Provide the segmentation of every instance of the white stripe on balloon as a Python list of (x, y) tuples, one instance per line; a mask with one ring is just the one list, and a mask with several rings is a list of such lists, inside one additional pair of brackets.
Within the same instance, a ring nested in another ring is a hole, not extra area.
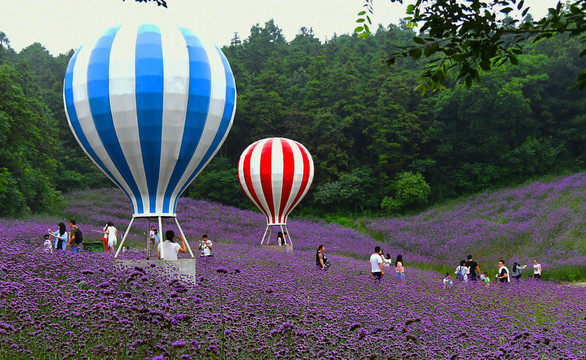
[[(161, 26), (164, 75), (164, 92), (163, 129), (161, 147), (161, 157), (159, 177), (157, 190), (157, 194), (165, 194), (172, 174), (179, 157), (185, 124), (189, 94), (189, 80), (190, 76), (188, 48), (184, 37), (176, 25)], [(163, 213), (164, 196), (158, 196), (156, 207), (156, 212)]]
[(250, 167), (250, 177), (252, 181), (254, 191), (255, 191), (259, 200), (261, 206), (271, 219), (271, 223), (273, 214), (269, 210), (268, 203), (263, 190), (261, 180), (261, 162), (262, 152), (264, 145), (267, 141), (261, 141), (254, 149), (251, 156)]
[(303, 162), (300, 150), (298, 145), (294, 142), (288, 139), (283, 141), (288, 143), (292, 150), (294, 161), (294, 174), (290, 193), (282, 213), (281, 212), (279, 221), (283, 221), (285, 216), (288, 212), (291, 205), (298, 192), (294, 189), (299, 189), (301, 185), (301, 181), (303, 177)]
[[(265, 189), (266, 192), (271, 191), (273, 200), (273, 214), (275, 217), (279, 214), (280, 204), (280, 200), (282, 195), (283, 187), (284, 164), (283, 153), (283, 146), (280, 138), (276, 138), (264, 143), (268, 145), (269, 141), (272, 142), (271, 159), (272, 165), (271, 177), (271, 181), (272, 189)], [(281, 219), (275, 218), (278, 223)]]
[(115, 179), (123, 186), (125, 190), (131, 197), (133, 208), (137, 209), (137, 203), (129, 186), (114, 164), (106, 150), (98, 134), (94, 123), (89, 104), (87, 82), (88, 66), (92, 50), (97, 40), (83, 47), (79, 52), (73, 72), (72, 86), (73, 98), (75, 108), (80, 126), (90, 146), (107, 169), (109, 169)]
[(223, 63), (212, 42), (209, 40), (200, 39), (202, 42), (208, 57), (210, 69), (211, 90), (209, 107), (206, 120), (205, 126), (196, 149), (186, 169), (182, 175), (173, 193), (171, 200), (171, 204), (175, 203), (176, 198), (180, 195), (179, 192), (183, 186), (189, 179), (210, 147), (221, 123), (226, 97), (226, 83), (225, 72)]
[(144, 210), (148, 211), (149, 201), (149, 194), (143, 159), (138, 125), (136, 95), (136, 66), (135, 51), (128, 51), (128, 49), (135, 49), (138, 30), (138, 25), (122, 26), (118, 31), (113, 41), (110, 54), (109, 73), (109, 91), (110, 109), (116, 135), (126, 162), (135, 181), (141, 196)]

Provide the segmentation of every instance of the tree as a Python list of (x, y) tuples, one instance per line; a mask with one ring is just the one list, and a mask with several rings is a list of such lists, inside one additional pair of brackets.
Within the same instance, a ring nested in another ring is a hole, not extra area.
[[(411, 28), (419, 27), (420, 35), (413, 37), (413, 43), (392, 54), (387, 60), (387, 65), (392, 66), (399, 57), (427, 58), (428, 62), (422, 72), (422, 81), (417, 88), (423, 96), (427, 90), (436, 90), (445, 89), (445, 83), (451, 73), (456, 71), (458, 80), (464, 80), (469, 88), (473, 82), (480, 82), (480, 70), (487, 71), (500, 66), (508, 62), (514, 65), (518, 65), (518, 55), (523, 54), (528, 40), (536, 42), (542, 39), (566, 33), (584, 43), (586, 27), (586, 0), (569, 0), (564, 6), (560, 0), (555, 7), (550, 8), (547, 17), (534, 21), (531, 17), (527, 17), (529, 9), (522, 0), (471, 0), (464, 2), (449, 0), (418, 0), (407, 8), (407, 26)], [(368, 25), (371, 21), (369, 16), (373, 11), (373, 0), (365, 0), (365, 9), (358, 13), (358, 26), (355, 30), (359, 37), (366, 38), (370, 32)], [(577, 79), (579, 89), (586, 88), (586, 72), (582, 72)], [(523, 21), (509, 17), (515, 9), (522, 12)], [(582, 49), (579, 56), (586, 55), (586, 49)], [(403, 0), (389, 0), (402, 4)]]
[(429, 195), (431, 194), (431, 190), (424, 178), (420, 173), (413, 174), (412, 172), (404, 172), (398, 175), (392, 186), (393, 190), (393, 194), (390, 196), (385, 196), (381, 204), (382, 209), (389, 213), (399, 213), (406, 210), (413, 209), (417, 209), (425, 206), (428, 202)]

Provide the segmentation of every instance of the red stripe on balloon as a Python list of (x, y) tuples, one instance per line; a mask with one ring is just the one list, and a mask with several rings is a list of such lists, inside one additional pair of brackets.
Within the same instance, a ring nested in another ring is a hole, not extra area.
[[(266, 217), (269, 218), (267, 211), (263, 208), (257, 194), (256, 193), (252, 182), (251, 169), (251, 160), (252, 154), (255, 148), (259, 143), (257, 142), (249, 147), (248, 151), (244, 155), (244, 160), (242, 168), (247, 189), (248, 189), (252, 198), (253, 202)], [(244, 188), (241, 183), (241, 187)], [(240, 183), (240, 177), (239, 180)]]
[(268, 207), (268, 211), (271, 215), (271, 222), (276, 222), (275, 217), (275, 211), (273, 199), (272, 172), (272, 155), (273, 139), (270, 139), (264, 143), (261, 151), (260, 168), (260, 177), (261, 185)]
[(282, 148), (283, 156), (283, 183), (281, 197), (279, 216), (279, 222), (284, 223), (287, 216), (286, 210), (287, 200), (288, 200), (292, 190), (294, 177), (295, 166), (295, 162), (292, 148), (288, 141), (281, 139)]

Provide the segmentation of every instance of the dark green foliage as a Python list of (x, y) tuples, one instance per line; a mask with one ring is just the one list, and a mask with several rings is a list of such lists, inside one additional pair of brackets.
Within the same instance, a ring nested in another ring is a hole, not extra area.
[[(519, 65), (519, 56), (527, 51), (526, 44), (530, 41), (536, 42), (566, 34), (583, 42), (586, 28), (586, 0), (578, 0), (558, 1), (556, 5), (548, 9), (548, 14), (535, 22), (523, 0), (492, 0), (488, 1), (470, 0), (463, 2), (440, 0), (417, 0), (412, 4), (407, 6), (405, 21), (408, 28), (417, 28), (420, 33), (412, 38), (414, 42), (394, 51), (386, 61), (388, 66), (394, 66), (399, 58), (409, 57), (416, 60), (422, 57), (426, 58), (426, 65), (420, 72), (421, 81), (417, 88), (423, 96), (428, 89), (433, 91), (445, 89), (448, 78), (454, 76), (463, 81), (467, 87), (480, 82), (482, 71), (488, 71), (506, 64)], [(359, 11), (357, 22), (364, 26), (358, 26), (354, 31), (359, 38), (367, 39), (371, 32), (366, 23), (371, 24), (368, 14), (372, 14), (374, 0), (364, 0), (364, 10)], [(573, 78), (577, 80), (577, 87), (582, 90), (586, 87), (586, 74), (583, 67), (581, 72)], [(515, 9), (521, 12), (522, 21), (508, 15)], [(586, 53), (581, 44), (580, 58)], [(389, 0), (402, 4), (404, 0)]]
[(370, 209), (377, 208), (380, 197), (380, 190), (377, 186), (376, 178), (372, 169), (366, 167), (353, 170), (350, 174), (342, 174), (337, 181), (325, 183), (317, 187), (314, 191), (314, 197), (317, 204), (331, 211), (349, 211), (358, 212)]
[[(246, 38), (236, 34), (230, 46), (223, 48), (234, 73), (238, 94), (237, 109), (232, 129), (217, 156), (186, 191), (189, 196), (249, 208), (253, 207), (239, 188), (236, 166), (240, 154), (251, 143), (264, 137), (287, 137), (303, 143), (313, 156), (316, 169), (314, 183), (306, 198), (296, 210), (296, 214), (414, 211), (428, 204), (488, 189), (520, 183), (536, 176), (583, 169), (586, 161), (586, 95), (574, 89), (575, 79), (586, 66), (586, 60), (580, 57), (581, 43), (577, 37), (558, 36), (528, 45), (516, 56), (519, 66), (505, 66), (486, 72), (480, 68), (483, 83), (457, 83), (452, 76), (445, 79), (446, 90), (421, 97), (415, 89), (425, 62), (399, 57), (390, 70), (384, 64), (390, 54), (412, 44), (423, 46), (421, 57), (434, 54), (405, 23), (375, 29), (365, 40), (347, 35), (335, 35), (323, 44), (315, 38), (311, 28), (302, 28), (289, 43), (274, 22), (270, 21), (263, 25), (254, 25)], [(66, 120), (62, 100), (63, 75), (72, 52), (53, 57), (39, 44), (33, 44), (19, 53), (13, 51), (5, 34), (0, 33), (0, 96), (0, 216), (59, 209), (60, 192), (113, 185), (84, 154), (72, 135)]]
[(428, 204), (431, 189), (423, 177), (420, 173), (405, 172), (398, 174), (397, 178), (391, 185), (391, 195), (383, 198), (381, 205), (382, 210), (390, 214), (402, 213), (406, 210), (417, 210), (421, 209)]
[(227, 158), (216, 156), (206, 168), (197, 176), (195, 181), (189, 186), (186, 192), (189, 197), (197, 199), (205, 199), (243, 208), (252, 208), (253, 206), (243, 192), (239, 184), (236, 165), (231, 163), (231, 160)]

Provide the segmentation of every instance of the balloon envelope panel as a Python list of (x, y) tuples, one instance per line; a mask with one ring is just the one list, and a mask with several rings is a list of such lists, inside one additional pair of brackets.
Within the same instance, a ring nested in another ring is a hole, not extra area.
[(233, 75), (226, 58), (214, 44), (193, 34), (190, 30), (173, 25), (163, 26), (146, 24), (137, 26), (123, 25), (109, 29), (94, 43), (85, 45), (78, 49), (69, 63), (64, 82), (64, 102), (70, 128), (86, 153), (131, 199), (134, 216), (174, 216), (178, 197), (218, 151), (232, 126), (236, 102), (236, 91)]
[(243, 152), (239, 160), (238, 167), (239, 182), (244, 192), (249, 198), (261, 211), (266, 216), (268, 225), (285, 225), (289, 214), (308, 192), (314, 178), (314, 165), (311, 155), (303, 145), (293, 140), (282, 138), (268, 138), (253, 143)]

